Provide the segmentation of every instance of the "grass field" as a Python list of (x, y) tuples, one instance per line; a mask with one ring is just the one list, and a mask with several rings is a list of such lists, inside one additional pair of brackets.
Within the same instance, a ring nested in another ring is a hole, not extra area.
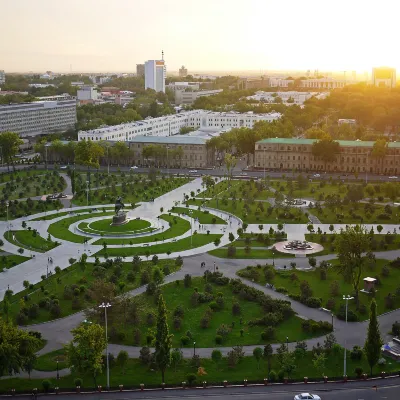
[(4, 237), (10, 242), (20, 247), (31, 250), (43, 253), (48, 251), (58, 246), (58, 244), (54, 242), (43, 238), (36, 233), (32, 230), (18, 230), (16, 231), (9, 231), (5, 233)]
[(165, 230), (161, 233), (156, 233), (152, 235), (142, 237), (127, 239), (120, 238), (116, 239), (100, 239), (93, 244), (99, 245), (103, 245), (104, 242), (108, 245), (118, 245), (122, 244), (127, 245), (131, 244), (146, 243), (159, 242), (164, 239), (168, 239), (182, 235), (190, 229), (190, 223), (182, 218), (175, 216), (165, 214), (161, 214), (160, 218), (170, 223), (170, 228)]
[[(170, 212), (178, 214), (182, 214), (188, 216), (192, 216), (193, 219), (198, 219), (198, 223), (201, 224), (226, 224), (226, 221), (219, 217), (209, 213), (210, 212), (204, 211), (200, 211), (198, 210), (181, 207), (173, 207), (170, 211)], [(191, 212), (188, 211), (190, 210)]]
[(4, 255), (0, 252), (0, 272), (1, 272), (5, 269), (9, 269), (30, 259), (29, 257), (26, 257), (18, 255)]
[[(273, 279), (269, 279), (269, 283), (273, 283), (275, 287), (282, 287), (287, 289), (290, 294), (300, 295), (300, 283), (305, 280), (310, 284), (312, 291), (312, 296), (322, 299), (322, 307), (330, 308), (336, 314), (343, 303), (341, 298), (342, 294), (347, 293), (351, 294), (353, 291), (352, 285), (346, 282), (337, 270), (338, 260), (331, 260), (333, 267), (328, 269), (326, 279), (322, 281), (319, 269), (309, 271), (291, 270), (284, 271), (280, 270), (275, 272)], [(375, 265), (369, 266), (365, 268), (365, 272), (362, 274), (360, 288), (364, 287), (363, 286), (362, 278), (369, 276), (374, 277), (378, 276), (381, 283), (377, 288), (375, 296), (378, 314), (382, 314), (391, 310), (386, 306), (385, 297), (390, 293), (395, 294), (400, 285), (400, 270), (393, 267), (389, 267), (389, 275), (385, 277), (382, 272), (382, 268), (390, 263), (386, 260), (378, 259)], [(371, 300), (371, 294), (359, 293), (360, 305), (364, 305), (366, 309), (366, 314), (356, 310), (354, 301), (349, 302), (349, 309), (356, 313), (361, 321), (368, 318), (369, 304)], [(263, 270), (256, 267), (246, 267), (258, 271), (258, 278), (254, 276), (255, 281), (264, 287), (267, 282)], [(332, 295), (331, 285), (334, 280), (338, 285), (338, 295)], [(396, 296), (394, 303), (394, 308), (400, 307), (400, 299)], [(327, 301), (332, 298), (334, 307), (327, 307)]]
[(119, 256), (124, 257), (138, 255), (144, 255), (149, 254), (149, 255), (166, 253), (169, 251), (173, 253), (187, 250), (191, 248), (200, 247), (209, 243), (211, 243), (222, 236), (218, 234), (196, 234), (191, 237), (190, 236), (173, 242), (164, 243), (156, 245), (143, 247), (129, 247), (111, 248), (103, 249), (95, 254), (95, 256), (104, 256), (105, 253), (110, 257), (114, 257)]
[[(41, 221), (50, 220), (65, 216), (70, 215), (70, 212), (59, 212), (57, 213), (56, 213), (40, 217), (33, 219), (30, 220), (32, 221)], [(91, 209), (80, 209), (75, 212), (79, 213), (87, 213), (91, 212)]]
[(275, 250), (273, 255), (272, 250), (268, 249), (260, 249), (256, 247), (250, 247), (250, 251), (246, 251), (246, 249), (241, 248), (237, 248), (234, 256), (228, 256), (228, 247), (223, 247), (208, 252), (208, 254), (218, 257), (222, 258), (243, 259), (271, 259), (276, 258), (274, 259), (281, 258), (293, 258), (294, 256), (290, 254), (281, 253)]
[[(87, 289), (90, 289), (91, 285), (97, 278), (94, 272), (95, 266), (88, 263), (84, 269), (77, 263), (70, 267), (52, 275), (47, 279), (34, 285), (32, 289), (26, 289), (11, 297), (9, 312), (9, 318), (15, 322), (21, 306), (20, 299), (27, 295), (29, 300), (24, 302), (28, 308), (33, 304), (38, 304), (43, 300), (49, 299), (53, 296), (58, 299), (61, 312), (58, 316), (53, 315), (48, 307), (39, 307), (36, 317), (29, 317), (26, 322), (27, 325), (44, 322), (58, 318), (64, 317), (81, 310), (93, 304), (91, 300), (86, 297)], [(140, 272), (136, 273), (134, 281), (127, 279), (127, 275), (132, 269), (132, 263), (123, 263), (121, 274), (118, 278), (118, 282), (124, 282), (125, 284), (120, 294), (136, 288), (141, 285), (140, 278)], [(69, 285), (75, 285), (79, 288), (83, 287), (83, 290), (79, 289), (78, 295), (74, 296), (74, 300), (64, 296), (64, 288)], [(157, 266), (162, 269), (165, 265), (169, 266), (170, 273), (178, 269), (173, 260), (159, 260)], [(153, 262), (142, 261), (140, 265), (140, 271), (146, 268), (154, 268)], [(107, 282), (113, 274), (113, 268), (109, 268), (105, 273), (104, 278)], [(3, 311), (1, 307), (0, 316)]]
[(145, 220), (137, 219), (131, 220), (125, 224), (121, 225), (112, 225), (112, 218), (108, 218), (110, 219), (105, 219), (92, 222), (88, 224), (88, 229), (101, 232), (122, 233), (128, 232), (143, 231), (150, 227), (151, 223)]
[[(68, 228), (72, 223), (90, 218), (90, 214), (86, 214), (82, 215), (78, 215), (73, 217), (66, 218), (51, 224), (48, 229), (48, 233), (57, 238), (76, 243), (83, 243), (85, 237), (83, 236), (77, 235), (72, 232)], [(114, 214), (114, 212), (106, 212), (104, 213), (97, 213), (94, 215), (105, 216), (109, 216)]]
[[(260, 318), (265, 314), (263, 308), (257, 303), (246, 300), (233, 293), (230, 285), (222, 286), (210, 283), (213, 296), (222, 295), (224, 300), (224, 305), (222, 309), (218, 309), (212, 313), (208, 329), (200, 327), (200, 321), (205, 312), (209, 307), (210, 301), (193, 306), (191, 302), (191, 298), (195, 287), (200, 294), (205, 292), (205, 280), (201, 278), (192, 278), (191, 287), (185, 287), (183, 281), (170, 283), (160, 288), (169, 311), (168, 320), (171, 332), (173, 336), (172, 341), (173, 347), (181, 346), (180, 338), (190, 331), (191, 339), (185, 347), (192, 347), (195, 340), (197, 347), (216, 347), (215, 337), (217, 328), (224, 324), (229, 328), (229, 333), (223, 342), (223, 346), (254, 344), (260, 344), (268, 342), (261, 338), (261, 334), (266, 326), (250, 326), (247, 321)], [(141, 345), (146, 345), (146, 334), (153, 325), (148, 324), (147, 317), (148, 313), (157, 314), (157, 307), (153, 297), (145, 293), (136, 297), (139, 310), (139, 323), (133, 325), (123, 322), (114, 326), (118, 332), (125, 332), (125, 340), (116, 342), (133, 345), (132, 328), (137, 327), (141, 332)], [(311, 336), (301, 329), (301, 319), (293, 316), (276, 326), (275, 338), (271, 342), (285, 341), (288, 335), (292, 341), (307, 339)], [(173, 313), (177, 306), (182, 306), (184, 311), (180, 329), (175, 329), (173, 324), (174, 318)], [(232, 315), (232, 305), (236, 302), (240, 303), (241, 311), (240, 315)], [(239, 333), (243, 328), (243, 336)]]
[[(199, 376), (197, 367), (192, 366), (190, 360), (184, 360), (179, 363), (176, 368), (172, 367), (167, 368), (164, 382), (168, 385), (181, 385), (182, 381), (187, 381), (188, 374), (194, 374), (196, 378), (195, 384), (201, 386), (204, 380), (209, 385), (215, 384), (222, 386), (223, 381), (227, 380), (230, 384), (235, 383), (243, 384), (243, 380), (262, 383), (264, 379), (268, 377), (268, 367), (266, 359), (262, 359), (259, 368), (254, 357), (247, 356), (242, 359), (240, 363), (233, 367), (229, 366), (225, 356), (217, 365), (210, 359), (200, 359), (200, 365), (207, 375)], [(147, 386), (161, 386), (161, 372), (150, 370), (149, 365), (143, 365), (139, 359), (129, 359), (124, 370), (113, 363), (110, 367), (110, 385), (116, 389), (121, 383), (126, 388), (138, 388), (141, 383)], [(312, 361), (313, 355), (309, 350), (304, 357), (295, 359), (295, 369), (291, 375), (292, 380), (303, 381), (304, 376), (308, 376), (310, 381), (322, 379), (321, 372), (314, 367)], [(0, 390), (4, 392), (14, 388), (18, 391), (28, 391), (34, 388), (41, 390), (42, 379), (28, 379), (13, 378), (0, 381)], [(82, 389), (91, 389), (94, 385), (93, 379), (89, 374), (81, 375), (76, 373), (56, 380), (54, 372), (54, 378), (50, 379), (52, 387), (57, 386), (61, 388), (75, 388), (74, 381), (78, 377), (83, 380)], [(331, 353), (326, 359), (324, 372), (329, 378), (336, 377), (340, 378), (343, 373), (343, 350), (335, 354)], [(360, 367), (368, 374), (370, 370), (364, 355), (361, 361), (352, 360), (348, 351), (347, 358), (347, 369), (349, 378), (356, 377), (355, 368)], [(37, 365), (42, 368), (54, 366), (54, 371), (56, 363), (55, 358), (64, 354), (60, 351), (38, 357)], [(386, 357), (386, 365), (374, 367), (373, 373), (378, 375), (381, 371), (390, 372), (398, 372), (399, 364)], [(102, 373), (97, 376), (97, 385), (106, 386), (106, 371), (104, 367)], [(271, 360), (271, 369), (276, 373), (281, 369), (275, 353)]]

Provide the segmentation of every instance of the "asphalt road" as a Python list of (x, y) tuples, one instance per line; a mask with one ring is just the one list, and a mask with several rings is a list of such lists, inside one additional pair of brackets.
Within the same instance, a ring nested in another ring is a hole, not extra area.
[(186, 390), (178, 389), (146, 391), (105, 393), (83, 394), (56, 395), (58, 399), (76, 399), (84, 397), (85, 399), (92, 400), (114, 399), (114, 400), (137, 399), (176, 399), (180, 398), (193, 400), (210, 399), (214, 399), (229, 400), (233, 398), (237, 400), (256, 400), (260, 399), (277, 400), (292, 400), (296, 394), (307, 392), (319, 395), (322, 400), (400, 400), (400, 380), (397, 378), (384, 381), (379, 380), (376, 383), (378, 387), (374, 388), (375, 382), (336, 383), (330, 384), (319, 384), (280, 386), (259, 386), (220, 388), (196, 389), (188, 389)]
[[(157, 170), (164, 174), (189, 174), (195, 176), (209, 175), (216, 176), (224, 176), (227, 172), (225, 167), (210, 169), (197, 169), (195, 173), (189, 173), (189, 171), (193, 171), (195, 169), (171, 169), (161, 168)], [(315, 171), (307, 173), (303, 172), (301, 173), (304, 174), (315, 180), (325, 180), (330, 178), (328, 177), (337, 178), (341, 177), (343, 180), (347, 181), (356, 180), (355, 176), (351, 174), (346, 175), (339, 173), (326, 173), (320, 172), (320, 178), (314, 178)], [(241, 168), (237, 167), (233, 170), (233, 176), (244, 178), (247, 177), (253, 177), (260, 178), (264, 177), (264, 172), (263, 170), (253, 171), (243, 171)], [(370, 181), (392, 181), (399, 182), (400, 179), (389, 179), (389, 176), (372, 174), (358, 173), (358, 179)], [(274, 178), (281, 178), (283, 175), (295, 177), (299, 175), (299, 172), (285, 171), (270, 171), (266, 170), (265, 175)], [(110, 166), (109, 168), (110, 172), (125, 171), (125, 172), (130, 171), (130, 167), (122, 166)], [(139, 168), (132, 170), (135, 173), (147, 173), (149, 168)], [(15, 169), (21, 169), (28, 168), (28, 165), (17, 165)], [(109, 167), (105, 166), (100, 166), (100, 171), (107, 171)], [(7, 172), (7, 167), (5, 166), (0, 167), (0, 172)], [(49, 164), (47, 169), (53, 169), (55, 165)], [(43, 164), (41, 165), (37, 165), (37, 168), (43, 168), (47, 167)], [(85, 167), (78, 168), (83, 172), (85, 171)]]

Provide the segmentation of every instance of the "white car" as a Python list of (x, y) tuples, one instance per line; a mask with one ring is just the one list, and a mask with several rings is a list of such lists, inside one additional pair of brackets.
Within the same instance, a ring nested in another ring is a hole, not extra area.
[(131, 169), (138, 169), (138, 167), (136, 166), (133, 166), (129, 169), (133, 170)]
[(297, 395), (294, 397), (294, 400), (321, 400), (320, 396), (319, 396), (315, 394), (306, 393), (302, 393)]
[(195, 170), (189, 170), (189, 173), (196, 173), (199, 171)]
[(69, 167), (65, 166), (61, 166), (60, 169), (67, 169)]
[(241, 172), (240, 175), (245, 176), (247, 176), (247, 173), (245, 172)]
[(389, 176), (388, 180), (389, 179), (398, 179), (398, 177), (396, 176)]
[(318, 178), (322, 175), (318, 174), (314, 174), (313, 176), (314, 178)]

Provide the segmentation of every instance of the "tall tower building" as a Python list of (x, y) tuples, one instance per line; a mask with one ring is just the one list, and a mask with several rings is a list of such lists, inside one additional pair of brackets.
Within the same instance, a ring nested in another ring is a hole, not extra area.
[(186, 67), (185, 69), (185, 66), (182, 66), (179, 70), (179, 77), (186, 77), (188, 75), (188, 71)]
[(164, 60), (164, 54), (162, 51), (162, 60), (149, 60), (145, 62), (145, 89), (149, 88), (154, 90), (157, 92), (165, 92), (166, 67)]
[(396, 70), (395, 68), (383, 67), (376, 67), (378, 68), (373, 68), (372, 75), (372, 83), (374, 86), (385, 87), (390, 87), (392, 88), (396, 86)]

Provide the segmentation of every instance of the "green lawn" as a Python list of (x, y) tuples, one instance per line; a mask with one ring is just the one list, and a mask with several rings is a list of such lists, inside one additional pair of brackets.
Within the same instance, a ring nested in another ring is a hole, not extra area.
[(191, 236), (175, 241), (177, 242), (169, 242), (151, 246), (133, 247), (108, 248), (105, 250), (103, 249), (95, 254), (95, 256), (104, 256), (105, 252), (110, 257), (114, 257), (119, 256), (124, 257), (138, 255), (144, 255), (149, 254), (149, 255), (166, 253), (169, 251), (172, 253), (187, 250), (191, 248), (200, 247), (209, 243), (211, 243), (222, 236), (218, 234), (198, 234)]
[(35, 366), (35, 370), (44, 371), (55, 371), (57, 367), (57, 359), (59, 362), (58, 366), (60, 370), (68, 367), (68, 365), (64, 349), (60, 349), (54, 351), (38, 357)]
[(235, 256), (228, 256), (228, 248), (224, 247), (210, 251), (209, 250), (208, 254), (218, 257), (223, 258), (246, 259), (258, 259), (289, 258), (293, 258), (295, 255), (289, 254), (281, 253), (275, 250), (273, 255), (272, 250), (268, 249), (260, 249), (256, 247), (252, 248), (250, 245), (250, 251), (246, 251), (246, 249), (238, 248), (236, 251)]
[[(24, 302), (28, 310), (32, 304), (40, 304), (41, 301), (54, 297), (59, 300), (60, 314), (56, 316), (52, 314), (48, 306), (40, 307), (39, 308), (36, 316), (29, 316), (24, 324), (29, 325), (44, 322), (58, 318), (62, 318), (88, 307), (94, 302), (86, 295), (92, 284), (97, 278), (94, 264), (87, 264), (84, 269), (77, 263), (57, 273), (53, 273), (50, 277), (34, 285), (33, 289), (27, 289), (12, 296), (9, 311), (9, 318), (14, 321), (19, 313), (21, 306), (20, 299), (27, 295), (29, 300)], [(132, 263), (122, 263), (122, 273), (118, 278), (118, 282), (124, 282), (125, 285), (120, 293), (126, 292), (141, 286), (140, 275), (141, 271), (146, 268), (154, 269), (153, 262), (143, 261), (140, 264), (140, 271), (136, 273), (133, 281), (128, 279), (127, 275), (132, 269)], [(158, 261), (157, 265), (162, 271), (164, 266), (168, 265), (170, 273), (178, 269), (173, 259)], [(74, 295), (74, 300), (64, 295), (64, 288), (69, 285), (75, 285), (79, 288), (79, 292), (77, 296)], [(106, 269), (104, 277), (106, 281), (111, 279), (115, 268), (113, 267)], [(4, 311), (0, 306), (0, 316)]]
[(5, 269), (9, 269), (30, 259), (29, 257), (26, 257), (18, 255), (2, 255), (0, 252), (0, 272), (1, 272)]
[[(32, 221), (39, 221), (50, 220), (58, 218), (64, 216), (70, 215), (71, 212), (60, 212), (56, 213), (29, 220)], [(93, 211), (90, 209), (79, 209), (75, 212), (80, 214), (83, 213), (88, 213)]]
[(114, 233), (126, 233), (138, 231), (143, 231), (150, 227), (151, 223), (145, 220), (137, 219), (131, 220), (125, 224), (121, 225), (112, 225), (113, 220), (110, 217), (109, 219), (105, 219), (92, 222), (88, 224), (88, 230), (103, 232), (105, 233), (109, 232)]
[[(12, 220), (21, 217), (48, 211), (54, 211), (63, 207), (60, 201), (46, 201), (38, 200), (20, 201), (14, 200), (8, 208), (8, 220)], [(0, 203), (0, 220), (4, 221), (7, 220), (7, 208), (5, 203)]]
[(101, 239), (95, 242), (94, 245), (103, 245), (104, 241), (108, 245), (131, 244), (146, 243), (159, 242), (164, 239), (168, 239), (182, 235), (190, 229), (190, 223), (182, 218), (175, 216), (165, 214), (161, 214), (160, 218), (170, 223), (170, 227), (161, 233), (156, 234), (142, 237), (127, 239), (120, 238), (116, 239)]
[[(172, 343), (175, 348), (181, 346), (181, 339), (189, 330), (192, 337), (189, 343), (183, 346), (189, 347), (193, 346), (193, 341), (197, 342), (195, 347), (216, 347), (215, 337), (217, 328), (224, 324), (229, 328), (229, 332), (222, 345), (226, 346), (268, 343), (261, 338), (261, 333), (265, 330), (265, 326), (249, 326), (248, 321), (263, 317), (265, 313), (261, 305), (255, 302), (243, 299), (239, 294), (234, 294), (230, 285), (218, 285), (211, 283), (213, 298), (209, 301), (193, 306), (191, 299), (195, 287), (199, 293), (204, 293), (206, 283), (203, 278), (192, 278), (192, 283), (190, 287), (185, 287), (183, 281), (178, 281), (161, 286), (161, 290), (168, 309), (168, 321), (172, 335), (173, 333)], [(136, 327), (141, 331), (141, 341), (138, 346), (146, 345), (146, 336), (149, 329), (153, 329), (154, 324), (150, 324), (147, 317), (149, 313), (157, 315), (157, 307), (154, 297), (145, 293), (135, 297), (140, 311), (138, 315), (138, 323), (133, 324), (123, 321), (114, 323), (115, 332), (125, 332), (124, 340), (111, 339), (112, 342), (133, 345), (135, 341), (131, 331)], [(308, 339), (311, 335), (301, 329), (301, 319), (295, 316), (291, 316), (276, 326), (275, 337), (269, 341), (274, 342), (284, 341), (288, 335), (292, 341)], [(222, 308), (212, 312), (208, 329), (200, 327), (200, 321), (212, 301), (216, 299), (217, 294), (223, 295), (224, 303)], [(181, 326), (178, 330), (174, 326), (174, 317), (173, 313), (177, 306), (182, 306), (184, 310), (184, 315), (181, 321)], [(241, 315), (232, 315), (232, 304), (240, 302)], [(243, 336), (239, 333), (243, 329)]]
[[(353, 291), (352, 285), (346, 282), (337, 270), (338, 260), (331, 260), (333, 267), (328, 269), (326, 280), (321, 279), (320, 269), (308, 271), (291, 270), (289, 264), (287, 272), (280, 270), (275, 272), (274, 278), (268, 283), (273, 283), (276, 288), (281, 287), (286, 288), (290, 294), (300, 295), (300, 283), (305, 280), (310, 284), (312, 291), (312, 296), (322, 299), (322, 307), (330, 308), (336, 314), (343, 303), (342, 298), (342, 294), (351, 294)], [(360, 290), (363, 286), (362, 278), (369, 276), (374, 277), (378, 276), (381, 283), (377, 288), (375, 296), (378, 313), (381, 314), (392, 310), (385, 305), (385, 297), (390, 293), (395, 294), (400, 286), (400, 270), (393, 267), (389, 267), (389, 276), (385, 276), (382, 272), (382, 268), (390, 263), (386, 260), (378, 259), (375, 265), (367, 266), (361, 278)], [(369, 304), (371, 300), (372, 296), (361, 292), (359, 295), (360, 302), (366, 309), (366, 314), (356, 310), (354, 301), (349, 302), (349, 309), (356, 312), (360, 320), (364, 320), (368, 318)], [(267, 281), (262, 268), (252, 267), (247, 267), (247, 270), (254, 270), (258, 272), (258, 278), (256, 273), (251, 278), (264, 287)], [(339, 288), (338, 293), (335, 297), (331, 293), (331, 285), (333, 281), (337, 282)], [(394, 308), (400, 308), (400, 299), (397, 295), (394, 301)], [(327, 301), (333, 298), (333, 307), (327, 307)], [(242, 275), (242, 270), (237, 273)]]
[[(170, 178), (160, 179), (152, 182), (143, 177), (143, 179), (135, 183), (134, 178), (131, 179), (127, 177), (125, 181), (119, 187), (117, 182), (113, 181), (105, 186), (104, 188), (90, 190), (89, 195), (89, 200), (90, 204), (108, 204), (113, 203), (118, 196), (121, 196), (125, 205), (136, 203), (143, 201), (148, 201), (152, 198), (156, 198), (177, 188), (190, 181), (188, 178)], [(86, 191), (84, 186), (73, 199), (73, 203), (77, 205), (86, 205)], [(96, 186), (96, 181), (92, 181), (92, 188)]]
[[(65, 240), (76, 243), (83, 243), (85, 236), (77, 235), (72, 232), (68, 229), (71, 224), (75, 222), (87, 219), (94, 216), (89, 214), (85, 214), (83, 215), (78, 215), (73, 217), (65, 218), (61, 220), (51, 224), (48, 229), (48, 232), (53, 236), (57, 238)], [(114, 212), (106, 212), (104, 213), (97, 213), (94, 215), (105, 216), (114, 215)]]
[[(168, 367), (165, 376), (165, 384), (170, 385), (181, 385), (182, 381), (187, 381), (187, 374), (196, 374), (195, 384), (201, 386), (204, 380), (208, 385), (217, 384), (221, 386), (225, 379), (229, 382), (242, 384), (245, 378), (250, 382), (257, 381), (261, 383), (268, 377), (267, 361), (262, 358), (259, 369), (254, 357), (244, 357), (240, 363), (234, 367), (229, 366), (225, 357), (217, 365), (210, 359), (200, 359), (200, 365), (207, 374), (199, 377), (197, 367), (193, 367), (188, 359), (183, 361), (176, 368)], [(161, 372), (150, 370), (149, 366), (143, 364), (137, 359), (129, 359), (124, 371), (121, 367), (112, 364), (110, 370), (110, 385), (116, 389), (121, 383), (127, 388), (138, 388), (141, 383), (147, 386), (161, 386)], [(296, 368), (290, 377), (301, 382), (304, 376), (308, 376), (310, 380), (315, 379), (321, 380), (321, 373), (313, 367), (311, 352), (307, 352), (305, 356), (295, 362)], [(13, 387), (18, 391), (28, 391), (34, 388), (42, 389), (42, 379), (28, 379), (13, 378), (0, 381), (0, 391), (10, 391)], [(57, 386), (61, 388), (73, 388), (75, 377), (83, 379), (82, 389), (93, 389), (93, 378), (88, 374), (84, 375), (74, 374), (61, 378), (57, 381), (54, 372), (54, 378), (50, 379), (52, 387)], [(343, 351), (335, 355), (330, 354), (327, 358), (325, 372), (328, 377), (341, 377), (343, 365)], [(352, 361), (348, 351), (347, 363), (348, 377), (355, 377), (354, 369), (360, 365), (366, 373), (370, 371), (365, 357), (360, 361)], [(397, 372), (399, 364), (387, 358), (387, 362), (385, 366), (374, 368), (373, 373), (376, 374), (382, 371), (391, 372)], [(104, 367), (102, 373), (97, 376), (97, 385), (106, 386), (106, 371)], [(272, 371), (278, 372), (280, 368), (276, 355), (273, 355), (271, 362)], [(50, 364), (46, 359), (45, 364)]]
[[(397, 235), (392, 233), (390, 234), (374, 234), (371, 243), (371, 248), (374, 252), (378, 251), (395, 250), (400, 249), (400, 237)], [(320, 234), (316, 233), (314, 234), (305, 234), (305, 240), (313, 242), (318, 243), (324, 246), (324, 250), (315, 254), (316, 255), (332, 254), (336, 252), (334, 241), (336, 237), (336, 234)]]
[[(226, 224), (226, 221), (219, 217), (209, 213), (208, 211), (200, 211), (198, 210), (181, 207), (173, 207), (170, 211), (170, 212), (178, 214), (183, 214), (189, 216), (191, 215), (193, 219), (198, 219), (198, 223), (201, 224)], [(188, 211), (190, 210), (191, 212)]]
[(43, 253), (48, 251), (58, 246), (58, 244), (54, 242), (43, 238), (36, 232), (36, 233), (32, 230), (19, 230), (15, 231), (9, 231), (5, 233), (4, 237), (10, 242), (20, 247), (31, 250)]

